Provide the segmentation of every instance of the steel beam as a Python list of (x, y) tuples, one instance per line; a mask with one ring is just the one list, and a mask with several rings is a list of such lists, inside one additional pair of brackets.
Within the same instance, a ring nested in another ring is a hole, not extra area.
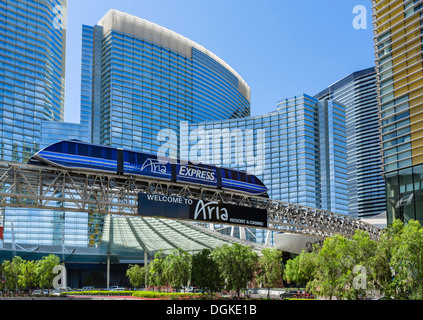
[(193, 185), (174, 183), (166, 181), (135, 176), (119, 175), (110, 174), (105, 172), (85, 170), (70, 170), (53, 167), (36, 166), (17, 163), (8, 163), (0, 162), (0, 207), (18, 207), (92, 213), (136, 216), (138, 209), (138, 193), (148, 193), (170, 195), (221, 202), (231, 204), (266, 209), (268, 213), (268, 225), (267, 230), (307, 235), (324, 238), (337, 234), (344, 235), (350, 237), (359, 229), (368, 232), (372, 239), (379, 239), (381, 229), (353, 218), (322, 210), (265, 198), (250, 196), (241, 193), (231, 192)]

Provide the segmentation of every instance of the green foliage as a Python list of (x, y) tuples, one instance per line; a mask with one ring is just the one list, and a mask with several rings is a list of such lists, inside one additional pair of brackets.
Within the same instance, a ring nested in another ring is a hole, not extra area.
[(213, 259), (218, 265), (221, 275), (225, 280), (226, 288), (229, 290), (236, 290), (239, 297), (241, 288), (245, 288), (248, 282), (252, 280), (258, 261), (258, 255), (253, 251), (251, 247), (245, 246), (236, 243), (231, 246), (226, 244), (214, 250), (212, 254)]
[(158, 286), (161, 287), (166, 285), (166, 279), (164, 273), (164, 263), (165, 257), (164, 253), (161, 251), (157, 253), (156, 252), (154, 260), (150, 263), (149, 268), (149, 284), (154, 286)]
[(272, 249), (266, 248), (261, 253), (261, 255), (258, 261), (259, 271), (257, 278), (257, 282), (264, 287), (269, 289), (268, 292), (268, 298), (270, 298), (270, 288), (276, 287), (277, 283), (282, 279), (283, 268), (282, 257), (282, 252), (276, 249)]
[(35, 271), (37, 275), (38, 279), (39, 286), (42, 288), (52, 288), (53, 286), (53, 279), (55, 278), (56, 274), (53, 273), (53, 269), (60, 264), (60, 258), (54, 255), (50, 255), (45, 257), (38, 261), (36, 270)]
[(390, 288), (389, 293), (397, 299), (423, 299), (423, 229), (418, 221), (412, 220), (402, 227), (398, 222), (395, 235), (395, 241), (394, 245), (391, 249), (391, 256), (389, 265), (393, 272), (393, 279)]
[(126, 273), (133, 287), (140, 287), (145, 286), (146, 275), (147, 271), (146, 272), (146, 267), (141, 267), (138, 265), (129, 265), (129, 267)]
[(302, 287), (305, 287), (308, 283), (314, 279), (317, 265), (317, 256), (315, 251), (311, 252), (304, 252), (293, 259), (287, 261), (285, 266), (284, 275), (284, 280), (290, 283), (296, 283)]
[(154, 292), (148, 291), (137, 291), (132, 294), (133, 297), (144, 298), (151, 298), (155, 299), (160, 298), (178, 298), (189, 297), (193, 297), (201, 295), (202, 294), (196, 293), (184, 293), (180, 292), (174, 293)]
[(164, 266), (163, 270), (164, 276), (170, 286), (174, 288), (180, 288), (188, 285), (191, 278), (191, 257), (188, 253), (181, 249), (173, 249), (170, 255), (165, 258), (163, 266)]
[[(140, 267), (131, 265), (127, 271), (127, 275), (134, 286), (138, 287), (142, 286), (142, 280), (145, 276), (141, 273), (146, 271), (150, 281), (149, 285), (160, 287), (169, 286), (173, 288), (177, 288), (186, 287), (192, 281), (194, 281), (194, 285), (205, 291), (214, 292), (221, 289), (226, 286), (227, 290), (237, 290), (239, 294), (241, 288), (245, 288), (248, 282), (252, 281), (258, 262), (258, 255), (249, 247), (238, 244), (231, 245), (224, 245), (212, 251), (207, 249), (197, 253), (192, 256), (180, 249), (173, 250), (170, 255), (166, 256), (161, 252), (156, 253), (155, 258), (150, 264), (147, 271)], [(266, 282), (273, 281), (270, 262), (266, 270)], [(278, 270), (279, 278), (281, 273), (278, 263), (274, 266)], [(278, 261), (280, 261), (279, 252), (276, 256)]]
[(212, 250), (208, 249), (203, 249), (202, 251), (197, 253), (192, 256), (192, 280), (196, 285), (199, 289), (207, 291), (211, 293), (221, 290), (223, 287), (223, 279), (221, 276), (218, 265), (212, 258)]
[(47, 288), (51, 288), (53, 284), (53, 280), (56, 275), (52, 273), (54, 267), (60, 264), (60, 258), (54, 255), (49, 255), (38, 261), (24, 261), (21, 257), (17, 256), (11, 260), (4, 261), (0, 268), (1, 273), (4, 279), (4, 282), (0, 281), (0, 290), (8, 290), (15, 291), (19, 290), (32, 289), (36, 287)]
[(370, 293), (376, 292), (389, 298), (398, 299), (423, 299), (423, 229), (418, 221), (412, 220), (405, 224), (398, 220), (383, 232), (379, 241), (372, 240), (366, 232), (358, 230), (352, 238), (336, 235), (325, 240), (322, 247), (311, 253), (304, 252), (294, 259), (287, 262), (284, 274), (285, 280), (302, 284), (307, 283), (307, 289), (316, 295), (328, 297), (336, 297), (342, 299), (355, 299), (364, 298)]
[(18, 285), (19, 275), (21, 271), (21, 266), (23, 262), (22, 258), (18, 256), (16, 256), (10, 261), (5, 261), (3, 264), (3, 273), (5, 280), (5, 287), (10, 290), (15, 291), (19, 290)]
[(37, 262), (33, 261), (23, 261), (21, 265), (20, 272), (18, 276), (18, 284), (19, 288), (23, 289), (27, 288), (31, 290), (38, 285), (38, 276), (36, 272), (37, 266), (38, 268)]

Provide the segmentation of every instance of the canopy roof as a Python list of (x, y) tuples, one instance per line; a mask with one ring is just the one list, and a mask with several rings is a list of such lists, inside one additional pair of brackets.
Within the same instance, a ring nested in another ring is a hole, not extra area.
[(108, 251), (122, 256), (128, 254), (134, 253), (143, 254), (145, 250), (151, 258), (157, 252), (162, 251), (167, 255), (174, 249), (180, 248), (190, 253), (194, 253), (206, 249), (214, 249), (225, 244), (232, 243), (240, 243), (251, 246), (255, 251), (260, 251), (265, 247), (257, 243), (241, 240), (201, 226), (197, 224), (182, 221), (142, 217), (110, 216), (106, 218), (102, 242), (102, 246), (107, 246)]
[(182, 249), (191, 254), (206, 249), (214, 249), (225, 244), (239, 243), (251, 246), (254, 251), (259, 252), (266, 247), (258, 243), (243, 240), (211, 230), (195, 223), (181, 221), (142, 217), (120, 216), (107, 215), (105, 218), (101, 245), (93, 248), (89, 247), (50, 246), (31, 244), (18, 244), (4, 243), (0, 251), (0, 260), (11, 260), (16, 254), (27, 260), (37, 260), (49, 254), (54, 254), (60, 257), (64, 262), (73, 263), (105, 263), (109, 256), (111, 263), (144, 262), (144, 251), (148, 253), (148, 260), (154, 258), (155, 253), (162, 251), (165, 255), (170, 254), (173, 249)]

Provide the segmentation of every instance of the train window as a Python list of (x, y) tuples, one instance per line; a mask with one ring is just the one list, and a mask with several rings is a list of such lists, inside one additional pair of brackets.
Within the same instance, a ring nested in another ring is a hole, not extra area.
[(132, 164), (134, 164), (136, 161), (135, 153), (133, 152), (125, 152), (124, 155), (124, 161), (128, 162)]
[(112, 149), (108, 148), (103, 148), (103, 158), (108, 160), (112, 160)]
[(247, 175), (248, 183), (254, 183), (253, 178), (253, 176), (251, 175)]
[(136, 154), (137, 160), (137, 166), (142, 167), (144, 164), (146, 160), (146, 156), (144, 154), (138, 153)]
[(238, 180), (238, 174), (236, 173), (239, 173), (235, 171), (231, 171), (231, 179), (234, 180)]
[(60, 143), (59, 143), (52, 145), (48, 147), (47, 151), (55, 152), (60, 153), (62, 152), (62, 145), (64, 144)]
[(89, 156), (89, 146), (84, 144), (79, 144), (78, 147), (78, 155), (85, 156)]
[(246, 182), (246, 174), (242, 172), (239, 172), (239, 175), (240, 181)]
[(66, 153), (70, 154), (75, 155), (77, 154), (76, 149), (76, 145), (75, 143), (71, 143), (67, 142), (65, 146), (63, 151)]
[(92, 154), (91, 152), (92, 157), (99, 158), (101, 159), (103, 157), (102, 153), (102, 149), (101, 147), (93, 146), (92, 147)]
[(103, 150), (103, 159), (110, 160), (117, 160), (117, 153), (115, 149), (104, 147)]
[(221, 174), (222, 178), (226, 178), (226, 170), (222, 168), (219, 170), (221, 170)]

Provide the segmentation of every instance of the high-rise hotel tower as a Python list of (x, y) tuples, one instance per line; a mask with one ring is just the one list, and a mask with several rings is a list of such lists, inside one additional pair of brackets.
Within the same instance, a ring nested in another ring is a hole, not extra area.
[(397, 218), (407, 221), (411, 219), (417, 219), (423, 222), (423, 59), (422, 26), (423, 0), (373, 0), (373, 17), (378, 94), (383, 167), (387, 191), (387, 208), (388, 224)]
[(26, 162), (40, 147), (41, 121), (63, 121), (64, 117), (65, 57), (66, 36), (64, 13), (67, 6), (67, 0), (46, 0), (30, 1), (24, 0), (16, 1), (0, 0), (0, 161)]
[(192, 123), (250, 116), (250, 88), (237, 72), (225, 62), (207, 49), (191, 40), (161, 26), (135, 16), (115, 10), (110, 10), (99, 22), (97, 26), (83, 26), (82, 83), (81, 106), (81, 123), (91, 130), (93, 142), (148, 152), (157, 152), (161, 144), (159, 132), (163, 130), (178, 130), (180, 120)]
[(380, 156), (381, 151), (379, 138), (378, 109), (376, 86), (376, 74), (374, 68), (368, 68), (353, 73), (336, 82), (315, 96), (319, 100), (332, 99), (345, 106), (345, 113), (348, 168), (348, 199), (349, 215), (355, 218), (366, 218), (383, 214), (386, 210), (386, 199), (385, 182), (382, 174)]

